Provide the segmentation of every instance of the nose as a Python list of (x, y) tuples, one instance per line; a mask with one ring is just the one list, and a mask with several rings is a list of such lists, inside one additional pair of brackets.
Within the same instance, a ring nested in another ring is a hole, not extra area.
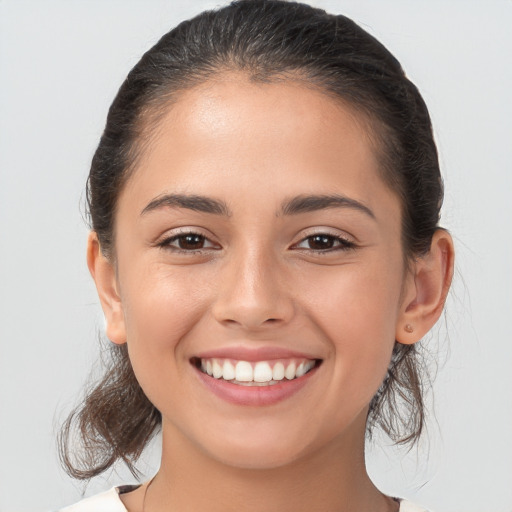
[(243, 328), (250, 331), (264, 330), (269, 327), (284, 325), (290, 321), (294, 313), (294, 307), (290, 288), (287, 284), (283, 269), (269, 251), (257, 250), (239, 252), (231, 258), (224, 266), (212, 311), (216, 320), (226, 326)]

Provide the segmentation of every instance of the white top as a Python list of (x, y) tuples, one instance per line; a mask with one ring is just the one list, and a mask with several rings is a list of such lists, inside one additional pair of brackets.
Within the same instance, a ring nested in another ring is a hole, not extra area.
[[(76, 504), (62, 509), (58, 512), (128, 512), (118, 495), (133, 490), (139, 486), (122, 486), (120, 487), (115, 487), (110, 490), (83, 500)], [(412, 503), (406, 500), (400, 500), (400, 505), (399, 512), (428, 512), (427, 510)]]

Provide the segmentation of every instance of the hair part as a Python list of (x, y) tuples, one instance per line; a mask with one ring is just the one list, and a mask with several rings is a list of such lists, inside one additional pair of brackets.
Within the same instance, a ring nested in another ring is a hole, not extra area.
[[(244, 72), (251, 81), (264, 83), (294, 79), (322, 91), (360, 112), (368, 127), (368, 134), (378, 153), (384, 182), (398, 195), (402, 208), (402, 240), (405, 263), (426, 254), (438, 225), (443, 192), (437, 153), (427, 108), (418, 90), (407, 78), (398, 61), (382, 44), (345, 16), (328, 14), (324, 11), (304, 4), (278, 0), (238, 0), (216, 11), (207, 11), (182, 23), (161, 38), (141, 59), (127, 76), (109, 110), (106, 126), (92, 161), (87, 186), (87, 200), (92, 229), (96, 231), (103, 253), (114, 261), (116, 207), (120, 193), (144, 152), (150, 146), (152, 130), (181, 93), (228, 71)], [(87, 479), (103, 472), (118, 460), (124, 461), (132, 472), (143, 449), (161, 424), (161, 415), (145, 396), (136, 379), (125, 347), (112, 346), (112, 358), (101, 381), (87, 392), (84, 401), (67, 419), (60, 436), (60, 452), (63, 465), (73, 477)], [(416, 347), (395, 343), (387, 376), (370, 404), (367, 423), (368, 435), (378, 425), (394, 442), (415, 444), (424, 428), (423, 379), (427, 376)], [(77, 449), (74, 443), (76, 435), (82, 447)]]

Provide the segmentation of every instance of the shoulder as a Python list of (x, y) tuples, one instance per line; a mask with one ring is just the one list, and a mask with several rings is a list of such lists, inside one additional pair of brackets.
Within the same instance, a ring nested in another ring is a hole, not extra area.
[[(115, 487), (105, 492), (85, 499), (75, 504), (59, 510), (58, 512), (127, 512), (119, 496), (120, 493), (124, 493), (133, 490), (139, 486), (122, 486), (120, 487)], [(399, 512), (428, 512), (427, 510), (406, 500), (400, 500), (400, 505)]]
[(400, 505), (399, 512), (429, 512), (424, 508), (419, 506), (407, 500), (400, 500)]
[(139, 486), (122, 486), (120, 487), (115, 487), (107, 491), (85, 499), (73, 505), (64, 508), (57, 512), (127, 512), (119, 496), (119, 494), (133, 490)]

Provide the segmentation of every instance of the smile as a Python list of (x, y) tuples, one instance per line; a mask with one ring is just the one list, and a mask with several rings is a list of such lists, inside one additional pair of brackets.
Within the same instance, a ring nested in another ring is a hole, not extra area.
[(317, 364), (317, 360), (307, 359), (295, 359), (264, 361), (250, 361), (214, 358), (200, 358), (194, 363), (201, 372), (219, 380), (229, 381), (231, 384), (235, 384), (243, 386), (270, 386), (278, 384), (283, 381), (289, 381), (297, 379), (303, 376), (313, 369)]

